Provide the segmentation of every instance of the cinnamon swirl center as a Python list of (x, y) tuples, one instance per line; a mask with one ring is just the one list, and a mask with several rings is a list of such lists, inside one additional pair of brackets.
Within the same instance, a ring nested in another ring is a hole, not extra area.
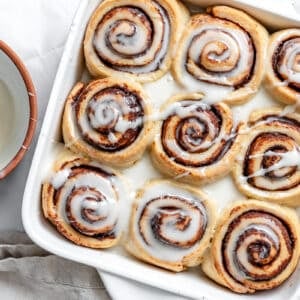
[(275, 72), (279, 77), (283, 81), (287, 81), (288, 85), (296, 90), (300, 90), (300, 37), (293, 37), (289, 39), (282, 42), (278, 47), (277, 51), (273, 55), (273, 68)]
[(137, 93), (131, 91), (121, 87), (116, 86), (112, 87), (106, 88), (96, 93), (88, 99), (84, 96), (78, 99), (76, 106), (76, 116), (78, 125), (83, 138), (87, 143), (100, 150), (110, 152), (119, 151), (130, 146), (138, 137), (143, 128), (144, 112), (142, 101), (143, 101)]
[(56, 191), (54, 196), (60, 217), (75, 230), (87, 236), (91, 236), (100, 239), (104, 237), (114, 237), (115, 233), (115, 227), (117, 223), (118, 213), (118, 190), (109, 179), (114, 175), (110, 174), (105, 171), (94, 166), (84, 165), (79, 166), (73, 166), (68, 173), (68, 177), (64, 179), (65, 181)]
[(154, 238), (161, 243), (169, 246), (184, 249), (188, 249), (192, 247), (201, 240), (205, 232), (207, 224), (207, 218), (204, 207), (199, 202), (192, 202), (184, 198), (166, 195), (153, 199), (147, 203), (141, 214), (138, 222), (140, 234), (147, 245), (151, 245), (153, 237)]
[(211, 17), (207, 15), (196, 18), (192, 21), (190, 35), (186, 41), (186, 53), (184, 67), (189, 74), (197, 80), (215, 84), (238, 88), (246, 84), (251, 78), (253, 72), (253, 68), (255, 64), (255, 49), (251, 37), (245, 30), (234, 23), (226, 20)]
[(140, 3), (130, 6), (129, 5), (112, 7), (109, 11), (105, 13), (99, 21), (93, 39), (93, 45), (95, 52), (103, 64), (112, 69), (135, 74), (139, 74), (153, 72), (159, 69), (162, 63), (164, 62), (167, 55), (171, 32), (170, 20), (167, 10), (156, 1), (146, 1), (146, 3)]
[(227, 152), (230, 148), (235, 137), (232, 124), (231, 115), (219, 105), (215, 105), (211, 106), (194, 101), (187, 101), (180, 101), (180, 107), (177, 107), (163, 122), (161, 130), (161, 140), (164, 151), (169, 157), (177, 163), (186, 166), (197, 167), (208, 166), (220, 160)]
[[(95, 34), (95, 41), (101, 38), (102, 32), (105, 32), (104, 39), (106, 46), (117, 55), (127, 58), (143, 55), (151, 45), (153, 30), (153, 26), (151, 21), (147, 15), (140, 9), (136, 7), (131, 7), (125, 6), (113, 9), (105, 15), (98, 25)], [(99, 56), (103, 60), (111, 64), (118, 65), (117, 61), (112, 62), (110, 58), (97, 43), (94, 43), (95, 48)], [(111, 18), (115, 20), (115, 22), (111, 22)], [(110, 23), (109, 27), (106, 23)]]

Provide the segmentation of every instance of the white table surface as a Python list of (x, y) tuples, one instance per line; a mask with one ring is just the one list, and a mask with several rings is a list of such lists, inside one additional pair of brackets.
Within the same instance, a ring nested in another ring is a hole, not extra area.
[(21, 58), (30, 72), (37, 91), (38, 101), (38, 116), (37, 129), (34, 140), (29, 150), (24, 159), (14, 172), (10, 174), (7, 178), (0, 180), (0, 230), (23, 230), (21, 218), (21, 209), (23, 193), (35, 146), (45, 110), (48, 102), (49, 96), (63, 49), (73, 17), (79, 4), (79, 0), (28, 0), (24, 1), (16, 0), (0, 0), (0, 39), (4, 41), (14, 49)]

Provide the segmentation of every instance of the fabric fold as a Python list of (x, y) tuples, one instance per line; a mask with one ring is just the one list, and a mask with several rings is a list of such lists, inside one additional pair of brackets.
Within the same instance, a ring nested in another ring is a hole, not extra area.
[(70, 299), (97, 299), (106, 300), (110, 299), (100, 278), (95, 269), (87, 266), (69, 261), (51, 254), (32, 243), (25, 233), (19, 232), (4, 232), (0, 234), (0, 289), (2, 299)]

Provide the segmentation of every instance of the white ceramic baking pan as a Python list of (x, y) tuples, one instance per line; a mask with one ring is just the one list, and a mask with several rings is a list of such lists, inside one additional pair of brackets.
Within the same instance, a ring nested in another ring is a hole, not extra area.
[[(88, 76), (83, 63), (82, 42), (86, 25), (91, 14), (100, 1), (96, 0), (82, 0), (72, 25), (71, 30), (59, 68), (46, 113), (28, 179), (23, 200), (22, 216), (24, 228), (33, 241), (43, 248), (62, 257), (95, 267), (103, 271), (119, 275), (176, 293), (180, 295), (197, 299), (220, 299), (224, 300), (235, 299), (279, 300), (284, 299), (299, 299), (300, 295), (298, 288), (300, 281), (300, 268), (280, 287), (274, 290), (250, 295), (241, 296), (233, 293), (228, 290), (217, 285), (203, 276), (199, 267), (191, 269), (186, 272), (175, 274), (140, 262), (130, 256), (120, 247), (107, 250), (94, 250), (75, 245), (61, 236), (42, 215), (40, 196), (42, 181), (48, 176), (51, 166), (62, 146), (61, 129), (61, 118), (65, 99), (69, 91), (77, 81)], [(245, 0), (241, 1), (211, 1), (191, 0), (202, 6), (224, 3), (243, 8), (253, 15), (258, 17), (265, 25), (277, 28), (295, 26), (300, 26), (300, 17), (294, 12), (292, 2), (286, 1), (274, 1), (270, 0), (256, 1)], [(220, 208), (228, 202), (242, 197), (234, 188), (230, 179), (226, 178), (211, 186), (207, 186), (204, 190), (217, 200), (219, 199)], [(158, 82), (146, 85), (146, 89), (154, 99), (159, 99), (155, 104), (168, 99), (169, 91), (175, 84), (168, 74)], [(160, 176), (150, 165), (148, 170), (143, 169), (143, 174), (148, 173), (144, 178), (134, 178), (138, 168), (144, 168), (148, 161), (147, 154), (136, 167), (125, 172), (125, 176), (135, 181), (137, 188), (143, 184), (146, 179)], [(248, 112), (254, 108), (278, 104), (273, 101), (262, 88), (257, 96), (250, 102), (244, 106), (243, 111)], [(224, 188), (231, 189), (230, 193), (224, 193)]]

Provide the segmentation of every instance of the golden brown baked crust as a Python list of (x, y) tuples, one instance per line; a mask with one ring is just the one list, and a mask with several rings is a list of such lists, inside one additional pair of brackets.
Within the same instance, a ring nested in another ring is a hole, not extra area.
[(118, 78), (106, 78), (93, 81), (86, 85), (82, 83), (78, 83), (70, 93), (66, 101), (65, 106), (62, 125), (64, 141), (67, 147), (76, 153), (82, 154), (98, 161), (115, 166), (122, 167), (129, 166), (140, 158), (148, 145), (152, 141), (153, 123), (149, 118), (152, 112), (148, 97), (139, 84)]
[(93, 14), (88, 24), (86, 31), (84, 43), (84, 52), (87, 66), (90, 72), (94, 76), (122, 76), (130, 77), (139, 82), (146, 82), (156, 80), (166, 73), (170, 67), (174, 49), (189, 15), (188, 11), (183, 4), (173, 0), (145, 0), (141, 1), (125, 0), (120, 1), (112, 0), (105, 0), (98, 7)]
[(202, 260), (203, 253), (210, 244), (210, 239), (213, 233), (215, 220), (215, 211), (214, 206), (210, 199), (198, 189), (184, 185), (164, 180), (155, 180), (147, 183), (142, 189), (138, 191), (132, 210), (129, 232), (129, 240), (127, 241), (126, 248), (132, 255), (144, 261), (169, 270), (176, 272), (182, 271), (188, 267), (199, 265)]

